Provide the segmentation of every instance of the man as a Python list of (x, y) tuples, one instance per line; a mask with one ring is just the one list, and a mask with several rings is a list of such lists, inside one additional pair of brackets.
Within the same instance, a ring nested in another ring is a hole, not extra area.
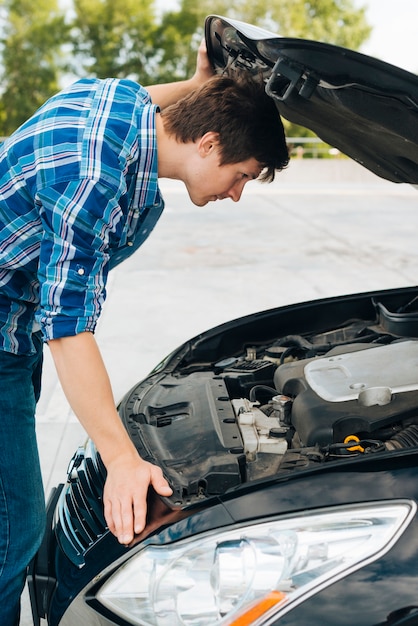
[(158, 185), (159, 176), (183, 180), (192, 201), (200, 207), (213, 200), (228, 198), (238, 202), (246, 182), (256, 179), (270, 180), (288, 161), (282, 124), (272, 101), (265, 94), (261, 83), (213, 76), (204, 49), (200, 48), (195, 76), (188, 81), (144, 88), (129, 80), (81, 80), (49, 100), (0, 147), (0, 573), (0, 608), (3, 626), (18, 624), (19, 600), (24, 583), (25, 569), (40, 544), (44, 527), (44, 497), (35, 438), (34, 413), (39, 394), (43, 342), (48, 343), (62, 385), (71, 406), (95, 444), (108, 471), (103, 500), (107, 526), (124, 545), (145, 527), (147, 492), (150, 484), (159, 495), (171, 495), (171, 489), (159, 469), (141, 459), (118, 418), (108, 377), (93, 335), (103, 305), (108, 271), (138, 248), (150, 233), (164, 208)]

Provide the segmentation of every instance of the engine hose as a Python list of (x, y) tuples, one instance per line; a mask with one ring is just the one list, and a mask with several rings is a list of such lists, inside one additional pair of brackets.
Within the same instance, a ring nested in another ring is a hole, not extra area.
[(252, 402), (256, 402), (257, 392), (262, 390), (263, 391), (268, 392), (270, 395), (275, 396), (278, 394), (277, 390), (268, 386), (264, 385), (256, 385), (250, 389), (249, 396), (249, 400)]
[(418, 446), (418, 425), (410, 425), (400, 432), (395, 435), (389, 440), (385, 442), (385, 447), (389, 450), (408, 448)]

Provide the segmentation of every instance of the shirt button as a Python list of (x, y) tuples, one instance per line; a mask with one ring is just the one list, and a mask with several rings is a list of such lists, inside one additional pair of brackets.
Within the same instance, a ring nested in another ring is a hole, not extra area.
[(132, 241), (128, 241), (127, 244), (130, 248), (131, 247), (134, 245)]
[(83, 275), (85, 274), (85, 269), (83, 268), (79, 268), (77, 271), (78, 275), (82, 276)]

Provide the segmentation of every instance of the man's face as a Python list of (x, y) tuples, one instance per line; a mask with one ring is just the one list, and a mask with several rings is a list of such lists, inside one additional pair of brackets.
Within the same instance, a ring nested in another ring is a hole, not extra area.
[(248, 181), (257, 179), (262, 170), (257, 160), (253, 158), (238, 163), (226, 164), (221, 165), (220, 153), (218, 144), (209, 142), (204, 145), (199, 157), (193, 165), (185, 182), (190, 197), (193, 203), (198, 206), (203, 206), (212, 201), (228, 198), (236, 202), (240, 199), (245, 185)]

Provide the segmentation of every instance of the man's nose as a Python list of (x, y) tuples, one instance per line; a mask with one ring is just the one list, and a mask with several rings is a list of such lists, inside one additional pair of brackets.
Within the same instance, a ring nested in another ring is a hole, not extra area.
[(235, 202), (238, 202), (240, 199), (245, 185), (247, 181), (243, 180), (236, 183), (230, 188), (227, 194), (227, 196)]

